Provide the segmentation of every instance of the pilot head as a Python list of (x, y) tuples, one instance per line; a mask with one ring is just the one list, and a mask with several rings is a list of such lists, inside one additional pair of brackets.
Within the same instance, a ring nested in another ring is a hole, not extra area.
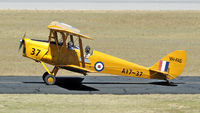
[(73, 46), (73, 45), (72, 41), (69, 41), (68, 44), (68, 48)]
[(89, 54), (90, 52), (90, 46), (87, 45), (85, 49), (86, 54)]

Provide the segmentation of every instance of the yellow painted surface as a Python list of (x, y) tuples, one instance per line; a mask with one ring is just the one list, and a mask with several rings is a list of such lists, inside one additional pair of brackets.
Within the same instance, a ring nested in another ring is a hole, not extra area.
[(41, 63), (45, 69), (48, 73), (48, 74), (52, 74), (50, 72), (43, 62), (41, 62)]

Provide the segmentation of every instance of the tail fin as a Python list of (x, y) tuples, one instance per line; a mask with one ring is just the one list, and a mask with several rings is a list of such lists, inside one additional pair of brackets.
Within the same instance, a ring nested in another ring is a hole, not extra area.
[(172, 52), (167, 55), (164, 57), (151, 67), (150, 66), (150, 70), (155, 71), (159, 73), (170, 75), (166, 78), (170, 80), (177, 77), (178, 76), (183, 72), (186, 62), (186, 52), (182, 50), (178, 50), (173, 52)]

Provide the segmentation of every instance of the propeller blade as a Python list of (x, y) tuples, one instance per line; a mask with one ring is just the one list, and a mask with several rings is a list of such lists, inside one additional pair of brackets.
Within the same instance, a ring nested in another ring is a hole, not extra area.
[(26, 36), (26, 31), (23, 36), (23, 40)]
[(21, 49), (23, 44), (23, 40), (22, 39), (18, 42), (20, 42), (19, 49), (20, 50)]
[(24, 43), (24, 40), (22, 38), (20, 41), (19, 49), (19, 51)]
[(20, 40), (19, 51), (24, 43), (24, 39), (26, 36), (26, 32), (25, 32), (22, 39), (20, 39)]

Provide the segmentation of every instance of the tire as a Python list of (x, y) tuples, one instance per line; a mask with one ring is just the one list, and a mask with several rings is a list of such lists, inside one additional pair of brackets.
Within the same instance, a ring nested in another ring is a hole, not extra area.
[(56, 80), (55, 76), (51, 75), (46, 75), (44, 79), (44, 82), (48, 85), (54, 85), (56, 81)]
[(45, 83), (45, 79), (44, 81), (45, 78), (48, 74), (48, 72), (45, 72), (42, 77), (42, 78)]

